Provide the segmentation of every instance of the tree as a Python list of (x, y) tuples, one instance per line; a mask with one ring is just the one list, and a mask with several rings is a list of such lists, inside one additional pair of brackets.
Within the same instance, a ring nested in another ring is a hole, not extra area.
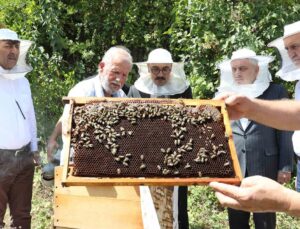
[[(219, 74), (216, 64), (225, 58), (229, 57), (234, 50), (246, 46), (252, 48), (259, 54), (277, 54), (275, 50), (267, 48), (265, 44), (282, 35), (284, 24), (299, 20), (300, 4), (295, 0), (282, 1), (278, 0), (257, 1), (217, 0), (211, 1), (181, 0), (109, 1), (89, 0), (24, 0), (5, 1), (0, 7), (0, 24), (5, 24), (19, 33), (23, 38), (35, 41), (28, 58), (34, 69), (28, 76), (31, 82), (38, 121), (38, 129), (42, 139), (46, 139), (62, 111), (63, 106), (61, 99), (75, 83), (95, 73), (97, 69), (97, 65), (105, 50), (114, 45), (124, 45), (130, 49), (135, 62), (144, 61), (151, 50), (158, 47), (168, 48), (176, 61), (184, 61), (186, 73), (191, 83), (194, 96), (200, 98), (211, 98), (218, 84)], [(271, 69), (274, 74), (278, 70), (279, 57)], [(129, 78), (130, 84), (136, 79), (136, 75), (132, 73)], [(286, 84), (290, 91), (293, 91), (292, 84)]]

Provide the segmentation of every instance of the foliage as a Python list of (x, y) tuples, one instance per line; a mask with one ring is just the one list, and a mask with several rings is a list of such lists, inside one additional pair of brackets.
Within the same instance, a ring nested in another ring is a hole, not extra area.
[[(157, 47), (162, 47), (170, 49), (176, 61), (185, 61), (186, 71), (191, 83), (195, 97), (206, 98), (212, 97), (218, 84), (218, 72), (216, 64), (231, 54), (233, 50), (246, 46), (250, 47), (261, 54), (277, 54), (275, 50), (267, 48), (265, 44), (282, 35), (284, 24), (299, 20), (298, 12), (300, 8), (300, 4), (295, 0), (291, 0), (283, 2), (278, 0), (258, 1), (247, 1), (219, 0), (211, 1), (177, 0), (114, 1), (54, 0), (29, 0), (23, 1), (15, 0), (4, 2), (1, 6), (0, 22), (15, 30), (24, 38), (35, 41), (28, 59), (35, 69), (28, 76), (31, 82), (38, 121), (39, 134), (42, 140), (46, 139), (62, 111), (63, 106), (61, 99), (75, 83), (95, 73), (99, 61), (105, 50), (114, 45), (124, 45), (130, 49), (135, 61), (144, 61), (149, 51)], [(279, 62), (278, 59), (272, 67), (273, 74), (278, 69)], [(290, 83), (284, 83), (292, 93), (294, 86)], [(130, 74), (129, 83), (135, 81), (136, 75)]]
[(228, 228), (227, 212), (218, 203), (213, 191), (209, 188), (204, 186), (190, 186), (189, 189), (188, 207), (189, 209), (189, 221), (191, 229), (206, 228), (213, 228), (217, 229)]
[[(218, 229), (229, 228), (228, 221), (227, 211), (225, 208), (221, 207), (214, 194), (210, 188), (205, 186), (190, 186), (189, 189), (188, 207), (189, 209), (189, 221), (191, 229)], [(299, 228), (300, 219), (295, 217), (290, 216), (284, 213), (277, 213), (277, 228), (291, 228), (295, 229)], [(291, 182), (286, 185), (290, 188), (294, 190), (294, 177)], [(251, 228), (254, 228), (253, 220), (250, 221)]]
[[(216, 64), (225, 58), (229, 58), (232, 52), (237, 49), (243, 47), (250, 47), (260, 54), (275, 54), (275, 50), (268, 49), (266, 45), (271, 41), (283, 35), (283, 26), (288, 23), (299, 20), (299, 14), (300, 4), (296, 1), (285, 1), (284, 5), (282, 1), (232, 1), (226, 0), (204, 1), (178, 0), (176, 6), (176, 14), (175, 21), (169, 31), (171, 38), (170, 42), (172, 51), (186, 62), (186, 68), (192, 84), (195, 97), (208, 97), (212, 96), (218, 83), (218, 73)], [(278, 60), (272, 68), (273, 74), (278, 68)]]
[[(270, 69), (274, 75), (280, 65), (279, 56), (275, 49), (267, 48), (267, 44), (275, 38), (282, 36), (284, 25), (299, 20), (300, 3), (296, 0), (239, 1), (235, 0), (171, 0), (118, 1), (80, 0), (14, 0), (6, 1), (0, 0), (0, 28), (4, 25), (18, 32), (22, 38), (32, 40), (33, 44), (28, 59), (34, 69), (28, 76), (31, 83), (38, 123), (38, 132), (43, 144), (62, 112), (63, 106), (61, 99), (75, 83), (95, 73), (99, 61), (105, 50), (114, 45), (124, 45), (130, 49), (135, 62), (145, 61), (148, 51), (158, 47), (168, 48), (172, 53), (175, 61), (184, 61), (186, 73), (192, 85), (193, 93), (196, 98), (211, 98), (218, 84), (218, 71), (216, 64), (225, 58), (229, 58), (231, 54), (235, 49), (247, 46), (254, 49), (258, 54), (270, 54), (278, 56)], [(213, 193), (206, 187), (191, 187), (189, 199), (190, 207), (190, 220), (193, 228), (223, 228), (227, 224), (226, 211), (218, 205)], [(34, 228), (47, 228), (50, 224), (52, 191), (41, 188), (38, 178), (35, 178), (35, 185), (33, 214)], [(284, 221), (293, 222), (288, 225), (297, 225), (298, 221), (283, 214), (278, 214), (279, 228), (290, 228)], [(293, 90), (293, 83), (284, 83), (291, 93)], [(129, 83), (133, 82), (137, 76), (130, 74)], [(274, 77), (274, 81), (283, 82), (279, 79)]]
[[(136, 61), (143, 61), (150, 49), (159, 46), (167, 47), (169, 38), (164, 32), (171, 25), (173, 4), (166, 0), (154, 3), (149, 0), (140, 2), (132, 1), (100, 1), (94, 0), (88, 1), (32, 0), (28, 0), (21, 3), (17, 1), (0, 6), (4, 21), (7, 26), (16, 31), (24, 38), (35, 41), (28, 58), (34, 69), (28, 76), (31, 82), (38, 123), (38, 131), (43, 143), (50, 133), (63, 108), (61, 99), (76, 82), (95, 73), (101, 56), (110, 46), (123, 44), (131, 50)], [(153, 12), (159, 12), (154, 18)], [(135, 76), (131, 76), (133, 81)]]
[(53, 214), (53, 189), (50, 187), (44, 187), (41, 182), (41, 170), (36, 170), (35, 176), (34, 179), (34, 185), (32, 201), (32, 209), (31, 213), (32, 217), (32, 223), (31, 228), (40, 229), (52, 228)]

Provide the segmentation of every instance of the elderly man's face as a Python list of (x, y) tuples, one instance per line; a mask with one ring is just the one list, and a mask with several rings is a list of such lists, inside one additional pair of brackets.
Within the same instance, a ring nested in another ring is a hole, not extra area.
[(20, 43), (19, 41), (5, 40), (0, 40), (0, 66), (5, 69), (9, 69), (13, 68), (16, 64), (18, 60), (20, 49)]
[(111, 63), (107, 63), (101, 62), (99, 64), (99, 71), (100, 77), (104, 77), (102, 79), (104, 83), (103, 85), (104, 89), (107, 93), (113, 93), (117, 91), (122, 88), (126, 81), (129, 73), (131, 71), (131, 67), (132, 67), (128, 60), (121, 56), (117, 56), (112, 59)]
[(148, 64), (148, 70), (154, 83), (158, 86), (162, 86), (166, 84), (169, 80), (171, 76), (172, 64), (165, 64), (161, 63), (159, 64)]
[(255, 80), (257, 76), (259, 69), (258, 65), (254, 63), (247, 59), (239, 59), (231, 61), (231, 65), (233, 77), (236, 83), (239, 84), (252, 84)]
[(284, 45), (287, 51), (289, 56), (293, 62), (297, 67), (300, 67), (300, 33), (297, 33), (297, 34), (290, 36), (284, 39)]

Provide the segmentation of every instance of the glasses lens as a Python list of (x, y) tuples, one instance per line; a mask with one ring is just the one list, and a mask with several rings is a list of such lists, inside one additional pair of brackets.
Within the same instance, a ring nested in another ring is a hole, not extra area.
[(161, 71), (163, 74), (167, 74), (170, 73), (171, 69), (170, 67), (166, 66), (160, 69), (159, 67), (152, 67), (151, 69), (151, 73), (155, 75), (158, 75)]
[(166, 66), (167, 67), (163, 67), (162, 70), (163, 74), (167, 74), (170, 73), (171, 69), (170, 67)]
[(152, 67), (151, 69), (151, 73), (155, 75), (158, 75), (160, 73), (160, 69), (157, 67)]

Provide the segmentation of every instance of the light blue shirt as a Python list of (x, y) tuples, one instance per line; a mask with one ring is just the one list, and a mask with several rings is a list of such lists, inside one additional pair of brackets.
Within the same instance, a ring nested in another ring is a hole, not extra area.
[[(100, 81), (99, 75), (97, 75), (93, 77), (86, 80), (84, 80), (75, 85), (70, 91), (68, 95), (70, 97), (105, 97), (104, 93), (103, 88)], [(126, 94), (121, 89), (116, 92), (112, 94), (112, 97), (126, 97)]]

